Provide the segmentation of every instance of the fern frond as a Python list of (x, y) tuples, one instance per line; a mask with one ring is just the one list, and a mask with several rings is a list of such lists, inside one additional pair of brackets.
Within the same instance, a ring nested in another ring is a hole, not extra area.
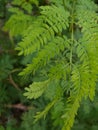
[[(97, 79), (98, 63), (98, 21), (97, 23), (98, 19), (98, 16), (95, 11), (97, 10), (97, 6), (90, 0), (88, 1), (80, 1), (77, 7), (78, 7), (77, 12), (77, 16), (79, 21), (78, 22), (79, 28), (80, 26), (82, 30), (82, 37), (80, 38), (81, 42), (85, 49), (85, 51), (88, 56), (88, 60), (85, 61), (88, 61), (89, 71), (89, 76), (90, 74), (89, 80), (90, 78), (89, 89), (90, 93), (89, 94), (89, 96), (92, 101), (95, 94), (95, 83)], [(81, 58), (84, 60), (86, 59), (86, 55), (85, 58)], [(92, 78), (92, 75), (96, 75), (94, 76)], [(85, 2), (85, 7), (84, 5)], [(84, 11), (83, 9), (84, 6)], [(90, 6), (91, 5), (93, 6)], [(82, 17), (83, 16), (85, 17)]]
[(23, 55), (21, 54), (27, 55), (31, 54), (39, 50), (50, 40), (54, 37), (54, 33), (51, 28), (50, 28), (47, 26), (46, 26), (39, 21), (41, 20), (39, 20), (33, 24), (33, 26), (31, 25), (28, 29), (25, 35), (25, 37), (22, 42), (20, 42), (17, 48), (16, 49), (16, 50), (20, 50), (20, 51), (19, 55)]
[[(18, 50), (20, 51), (19, 55), (23, 54), (26, 55), (30, 54), (44, 46), (44, 44), (48, 44), (48, 42), (52, 40), (57, 33), (62, 33), (62, 30), (67, 28), (68, 26), (68, 21), (69, 13), (64, 11), (63, 7), (62, 9), (61, 7), (60, 9), (55, 6), (48, 6), (44, 7), (40, 7), (42, 11), (41, 10), (41, 15), (38, 19), (38, 20), (34, 22), (35, 23), (31, 25), (28, 29), (25, 35), (25, 37), (22, 42), (19, 43), (17, 49)], [(57, 12), (58, 9), (59, 15)]]
[(30, 16), (25, 14), (17, 8), (12, 8), (8, 10), (14, 14), (10, 17), (10, 18), (6, 23), (4, 27), (3, 28), (4, 31), (9, 31), (10, 36), (15, 36), (22, 35), (28, 26), (31, 25), (33, 18)]
[(29, 88), (27, 86), (25, 89), (27, 92), (24, 93), (24, 96), (27, 96), (28, 99), (30, 99), (34, 98), (35, 99), (41, 96), (44, 92), (47, 87), (49, 80), (46, 80), (42, 82), (35, 82), (30, 85)]
[(83, 66), (75, 65), (73, 68), (71, 79), (72, 84), (70, 92), (70, 96), (67, 101), (67, 104), (65, 109), (65, 113), (62, 117), (64, 121), (64, 125), (62, 129), (63, 130), (70, 130), (73, 125), (75, 116), (77, 113), (77, 111), (80, 105), (80, 103), (83, 97), (87, 98), (86, 97), (89, 95), (89, 74), (85, 67), (86, 66)]
[(27, 68), (25, 68), (23, 72), (20, 73), (20, 75), (27, 75), (31, 73), (35, 73), (36, 70), (46, 65), (51, 59), (52, 58), (53, 58), (58, 55), (65, 49), (66, 45), (67, 40), (66, 42), (65, 40), (67, 39), (62, 38), (58, 36), (56, 37), (52, 40), (52, 43), (51, 41), (42, 49), (38, 52), (37, 57), (34, 58), (32, 63), (30, 64), (28, 64)]
[[(66, 73), (65, 72), (67, 71), (65, 71), (67, 68), (67, 64), (66, 66), (63, 62), (61, 63), (57, 63), (55, 66), (51, 67), (50, 72), (49, 70), (49, 75), (48, 75), (52, 80), (55, 79), (59, 79), (63, 77), (63, 76), (66, 77)], [(63, 73), (62, 74), (62, 72), (63, 72)], [(65, 79), (66, 79), (66, 78), (65, 77)]]
[(48, 112), (54, 105), (57, 101), (59, 99), (55, 99), (51, 102), (50, 102), (42, 112), (37, 112), (37, 114), (36, 114), (34, 123), (38, 120), (43, 117), (45, 118)]
[[(80, 105), (79, 104), (81, 100), (80, 101), (76, 95), (76, 99), (73, 98), (72, 96), (72, 100), (73, 100), (74, 99), (74, 101), (73, 102), (71, 101), (71, 103), (70, 103), (66, 106), (66, 110), (64, 115), (62, 117), (65, 121), (64, 120), (64, 125), (62, 129), (63, 130), (70, 130), (73, 125), (75, 116), (77, 113), (77, 111)], [(71, 99), (68, 99), (70, 100), (71, 100)]]
[[(40, 82), (35, 82), (31, 84), (29, 88), (26, 88), (25, 97), (26, 95), (29, 99), (33, 98), (37, 98), (45, 92), (47, 95), (47, 91), (50, 90), (54, 82), (52, 90), (56, 91), (47, 96), (53, 101), (45, 108), (45, 110), (35, 116), (35, 122), (43, 116), (45, 116), (52, 106), (60, 99), (68, 99), (64, 104), (65, 108), (63, 112), (63, 115), (61, 119), (64, 123), (62, 130), (70, 130), (74, 122), (78, 109), (83, 98), (89, 97), (92, 101), (95, 94), (95, 90), (96, 82), (98, 78), (97, 76), (98, 72), (98, 16), (96, 12), (97, 7), (92, 0), (78, 0), (74, 1), (70, 0), (62, 4), (65, 1), (58, 0), (60, 1), (51, 0), (51, 4), (47, 6), (41, 6), (40, 9), (41, 10), (40, 15), (27, 29), (23, 36), (23, 40), (18, 44), (17, 50), (22, 54), (27, 55), (34, 54), (32, 61), (27, 66), (20, 74), (21, 75), (27, 76), (31, 74), (34, 75), (41, 72), (41, 68), (45, 73), (46, 75), (43, 74), (47, 80)], [(76, 34), (78, 30), (79, 34)], [(51, 99), (51, 94), (53, 96)]]
[(13, 5), (22, 6), (20, 7), (29, 13), (33, 12), (32, 11), (32, 7), (33, 8), (32, 4), (35, 4), (37, 7), (39, 2), (37, 1), (39, 0), (27, 0), (29, 1), (25, 0), (20, 0), (22, 1), (18, 0), (13, 0), (12, 3)]
[[(53, 5), (51, 6), (47, 6), (43, 7), (43, 5), (41, 8), (42, 12), (41, 10), (41, 15), (43, 19), (43, 21), (49, 25), (49, 26), (53, 28), (54, 32), (56, 32), (57, 33), (62, 31), (62, 29), (66, 29), (69, 25), (68, 23), (69, 13), (67, 10), (66, 13), (63, 7), (59, 7), (59, 9), (57, 6)], [(60, 13), (57, 13), (58, 12)]]

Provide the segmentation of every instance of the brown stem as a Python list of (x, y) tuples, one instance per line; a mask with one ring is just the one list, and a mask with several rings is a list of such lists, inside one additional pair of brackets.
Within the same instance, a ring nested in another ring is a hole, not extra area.
[(8, 104), (4, 106), (8, 108), (12, 108), (19, 109), (25, 111), (32, 109), (33, 107), (30, 106), (28, 107), (20, 103), (18, 104), (13, 104), (15, 105), (9, 104)]
[(11, 73), (9, 76), (9, 79), (8, 79), (11, 84), (18, 90), (21, 91), (21, 90), (18, 85), (17, 85), (13, 79)]

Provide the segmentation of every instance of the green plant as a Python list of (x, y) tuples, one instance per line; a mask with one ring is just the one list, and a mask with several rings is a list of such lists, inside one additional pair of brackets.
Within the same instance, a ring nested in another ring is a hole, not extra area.
[[(46, 106), (43, 99), (36, 100), (35, 103), (32, 99), (32, 101), (28, 101), (23, 95), (24, 84), (27, 85), (31, 80), (32, 79), (28, 79), (23, 82), (23, 80), (19, 77), (17, 75), (21, 69), (23, 65), (26, 65), (31, 60), (32, 56), (28, 56), (24, 58), (22, 57), (18, 57), (17, 53), (14, 48), (21, 37), (21, 36), (23, 32), (22, 31), (27, 28), (27, 25), (31, 23), (30, 22), (29, 20), (33, 20), (28, 18), (33, 18), (33, 14), (30, 14), (25, 10), (27, 9), (22, 9), (20, 4), (19, 6), (19, 0), (12, 1), (6, 0), (6, 1), (5, 7), (6, 13), (4, 18), (3, 16), (1, 20), (0, 18), (0, 98), (0, 130), (27, 130), (36, 129), (41, 130), (39, 129), (45, 130), (47, 129), (46, 126), (48, 120), (46, 121), (40, 121), (34, 125), (33, 122), (33, 116), (37, 110), (39, 111)], [(35, 8), (35, 7), (38, 2), (34, 0), (34, 1), (31, 0), (27, 2), (30, 2), (33, 10), (33, 8)], [(5, 21), (10, 17), (8, 16), (12, 16), (10, 20), (9, 19), (4, 28), (3, 26), (5, 23)], [(3, 32), (3, 30), (5, 31), (9, 31), (9, 35), (8, 37), (8, 33)], [(4, 1), (0, 1), (0, 7), (2, 4), (2, 2), (5, 2), (5, 1)], [(0, 13), (2, 13), (3, 12), (3, 8), (0, 8), (0, 10), (2, 10)], [(8, 30), (12, 29), (12, 31), (10, 31)], [(34, 2), (36, 4), (34, 5), (33, 5)], [(9, 10), (11, 11), (7, 11), (7, 9)], [(25, 0), (23, 3), (26, 2)], [(35, 12), (36, 9), (34, 9)], [(33, 13), (32, 10), (31, 13)], [(29, 15), (24, 15), (27, 14)], [(11, 37), (14, 36), (16, 37)], [(24, 20), (24, 24), (23, 23)], [(20, 29), (19, 27), (20, 25)]]
[[(28, 0), (30, 1), (23, 0), (19, 1), (21, 0), (15, 0), (13, 1), (12, 1), (11, 5), (13, 5), (9, 8), (9, 12), (13, 14), (10, 18), (5, 25), (3, 29), (4, 31), (8, 31), (9, 29), (9, 35), (12, 36), (17, 36), (22, 35), (28, 26), (31, 25), (32, 21), (33, 21), (34, 17), (32, 17), (32, 12), (33, 8), (32, 4), (36, 4), (34, 5), (38, 6), (38, 0)], [(27, 13), (24, 13), (25, 12)]]
[[(44, 97), (49, 98), (50, 102), (42, 112), (38, 112), (35, 118), (35, 122), (42, 117), (45, 117), (49, 110), (53, 107), (54, 111), (57, 111), (58, 115), (52, 112), (52, 116), (56, 121), (56, 125), (63, 126), (62, 130), (69, 130), (73, 125), (75, 116), (82, 101), (84, 99), (90, 98), (90, 100), (93, 100), (95, 93), (95, 88), (97, 79), (98, 69), (98, 24), (97, 5), (94, 4), (92, 0), (52, 0), (48, 5), (40, 7), (40, 12), (39, 16), (30, 16), (30, 21), (28, 25), (26, 22), (25, 26), (26, 30), (22, 29), (21, 33), (17, 32), (18, 31), (13, 31), (12, 24), (13, 19), (14, 13), (6, 24), (4, 29), (10, 30), (12, 36), (16, 35), (15, 33), (19, 34), (23, 37), (22, 41), (18, 45), (16, 49), (19, 51), (19, 55), (29, 56), (32, 58), (27, 65), (27, 67), (19, 74), (25, 77), (24, 79), (33, 77), (32, 78), (33, 83), (28, 87), (26, 87), (26, 91), (24, 95), (27, 96), (28, 99), (37, 98), (44, 94)], [(19, 24), (16, 28), (21, 30)], [(62, 121), (57, 121), (58, 118)], [(24, 20), (21, 16), (23, 22), (24, 24)], [(26, 13), (26, 19), (28, 16)], [(32, 17), (34, 18), (32, 23)]]

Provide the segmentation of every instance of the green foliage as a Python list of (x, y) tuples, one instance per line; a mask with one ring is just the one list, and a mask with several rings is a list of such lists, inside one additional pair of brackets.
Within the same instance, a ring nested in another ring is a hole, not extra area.
[(2, 126), (0, 126), (0, 130), (4, 130), (4, 127)]
[[(10, 11), (15, 14), (13, 15), (12, 16), (8, 21), (3, 29), (5, 31), (10, 30), (9, 33), (11, 36), (16, 36), (20, 34), (20, 35), (23, 34), (24, 30), (28, 27), (33, 19), (31, 19), (31, 17), (25, 14), (17, 8), (11, 8)], [(18, 27), (21, 26), (21, 28)]]
[[(8, 8), (10, 13), (14, 14), (10, 17), (10, 18), (6, 23), (3, 29), (5, 31), (9, 31), (9, 34), (12, 36), (22, 35), (27, 28), (28, 26), (32, 24), (32, 21), (34, 21), (34, 17), (32, 17), (32, 12), (33, 8), (32, 4), (36, 4), (34, 5), (38, 6), (38, 0), (29, 0), (28, 2), (25, 0), (20, 0), (22, 1), (18, 0), (14, 0), (13, 2), (12, 0), (12, 4), (13, 6)], [(24, 13), (25, 12), (27, 13)], [(20, 27), (22, 28), (19, 28)]]
[(21, 6), (21, 8), (22, 8), (28, 12), (31, 13), (32, 11), (32, 7), (33, 9), (32, 4), (38, 5), (38, 0), (31, 0), (25, 1), (27, 0), (20, 0), (22, 1), (18, 0), (15, 0), (11, 2), (13, 3), (11, 4)]
[(0, 18), (6, 17), (5, 16), (5, 6), (6, 0), (2, 0), (4, 1), (0, 0)]
[[(18, 0), (14, 0), (12, 3), (20, 7), (16, 8), (12, 8), (9, 10), (13, 13), (12, 15), (5, 25), (4, 30), (9, 32), (11, 36), (15, 36), (15, 38), (21, 36), (22, 40), (19, 43), (15, 49), (19, 51), (19, 55), (23, 55), (26, 56), (26, 61), (24, 61), (25, 65), (27, 62), (26, 68), (19, 74), (24, 77), (24, 80), (29, 79), (31, 84), (25, 89), (26, 91), (24, 94), (27, 98), (32, 99), (40, 98), (44, 97), (44, 99), (49, 100), (48, 104), (42, 112), (38, 112), (35, 116), (35, 122), (41, 118), (46, 116), (51, 108), (53, 108), (51, 111), (51, 116), (52, 120), (55, 120), (53, 124), (54, 126), (50, 130), (55, 129), (70, 130), (73, 125), (76, 116), (79, 108), (82, 101), (89, 98), (91, 101), (94, 99), (97, 79), (98, 69), (98, 24), (97, 5), (91, 0), (73, 0), (75, 1), (69, 0), (70, 1), (64, 0), (53, 0), (49, 1), (49, 5), (39, 7), (40, 13), (38, 11), (36, 16), (32, 15), (33, 5), (34, 4), (38, 7), (38, 1), (29, 1), (27, 2), (24, 0), (18, 2)], [(32, 122), (29, 128), (28, 121), (27, 126), (23, 125), (22, 126), (23, 129), (33, 129)], [(26, 116), (31, 122), (31, 113), (29, 117), (29, 112), (23, 119), (25, 123)], [(88, 108), (84, 108), (88, 114), (90, 110), (90, 106)], [(92, 130), (98, 129), (96, 124), (92, 128)], [(85, 127), (81, 125), (80, 129), (85, 129)], [(36, 129), (45, 129), (40, 127), (39, 127)], [(76, 129), (79, 129), (77, 124)], [(88, 104), (90, 105), (90, 101)], [(74, 123), (78, 124), (77, 122)], [(59, 126), (59, 128), (56, 127)]]
[[(29, 90), (28, 88), (24, 88), (27, 90), (25, 91), (29, 91), (23, 95), (26, 96), (30, 99), (34, 98), (35, 99), (42, 95), (42, 94), (45, 90), (47, 86), (48, 82), (48, 80), (41, 82), (37, 82), (33, 83), (33, 87), (31, 83)], [(30, 95), (30, 93), (31, 93), (31, 94)]]
[(22, 119), (23, 121), (21, 125), (21, 128), (24, 130), (33, 130), (31, 129), (36, 130), (46, 130), (46, 123), (48, 123), (44, 120), (40, 122), (38, 122), (38, 123), (34, 125), (33, 123), (33, 119), (35, 112), (35, 110), (28, 110), (30, 111), (26, 112), (22, 115)]
[[(10, 73), (10, 72), (13, 68), (13, 63), (16, 61), (12, 60), (11, 59), (10, 55), (3, 55), (1, 60), (0, 61), (0, 80), (5, 79), (7, 75), (8, 76)], [(0, 56), (0, 58), (1, 58), (1, 57)]]

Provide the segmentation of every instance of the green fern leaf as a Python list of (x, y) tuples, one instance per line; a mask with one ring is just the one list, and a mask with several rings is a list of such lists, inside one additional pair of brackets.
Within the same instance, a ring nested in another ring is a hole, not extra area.
[(41, 96), (47, 87), (47, 85), (49, 81), (50, 80), (45, 80), (47, 81), (39, 82), (35, 82), (30, 85), (28, 89), (28, 87), (24, 89), (28, 92), (26, 92), (25, 91), (24, 96), (27, 96), (28, 99), (30, 99), (34, 98), (35, 99)]
[[(33, 82), (30, 86), (26, 88), (25, 96), (30, 99), (34, 98), (35, 99), (41, 96), (44, 92), (49, 96), (47, 96), (51, 101), (43, 111), (39, 113), (35, 116), (35, 121), (46, 115), (52, 106), (60, 99), (64, 102), (64, 110), (60, 112), (63, 115), (59, 118), (63, 121), (63, 126), (62, 130), (70, 130), (73, 125), (78, 109), (83, 98), (87, 99), (88, 97), (92, 100), (94, 100), (96, 83), (98, 79), (97, 74), (98, 76), (98, 16), (96, 12), (97, 11), (97, 7), (92, 0), (76, 0), (72, 1), (72, 0), (67, 1), (57, 0), (51, 0), (49, 5), (41, 6), (40, 9), (40, 13), (38, 17), (32, 22), (26, 26), (25, 25), (26, 31), (23, 33), (19, 32), (19, 30), (15, 32), (15, 28), (19, 25), (18, 20), (16, 20), (18, 24), (13, 23), (14, 31), (9, 28), (11, 35), (15, 35), (20, 34), (23, 36), (23, 40), (19, 43), (16, 49), (19, 51), (19, 55), (24, 55), (28, 56), (33, 55), (31, 60), (23, 70), (20, 74), (25, 77), (29, 76), (33, 76), (38, 74), (38, 76), (44, 76), (44, 79), (49, 79), (39, 82)], [(16, 8), (14, 16), (12, 17), (16, 17), (19, 13)], [(7, 26), (11, 24), (10, 19)], [(51, 90), (52, 84), (54, 82), (53, 88)], [(32, 18), (29, 17), (27, 21)], [(24, 17), (21, 18), (24, 20)]]
[(50, 102), (42, 112), (37, 112), (37, 114), (36, 114), (34, 123), (38, 120), (43, 117), (45, 118), (48, 112), (54, 105), (57, 101), (59, 99), (55, 99), (51, 102)]
[(52, 58), (56, 57), (55, 56), (60, 54), (61, 52), (62, 51), (63, 51), (66, 46), (67, 42), (66, 44), (67, 41), (64, 41), (64, 39), (60, 37), (56, 37), (52, 40), (53, 41), (47, 44), (49, 45), (47, 45), (41, 50), (39, 52), (37, 56), (37, 57), (34, 58), (32, 64), (28, 64), (27, 68), (25, 68), (23, 72), (20, 73), (20, 75), (27, 75), (31, 73), (35, 73), (36, 70), (40, 67), (40, 68), (46, 65), (51, 59)]
[(4, 27), (3, 28), (4, 31), (9, 31), (10, 36), (16, 36), (24, 34), (25, 29), (33, 22), (31, 21), (35, 19), (30, 16), (25, 14), (17, 8), (12, 8), (8, 10), (14, 14), (10, 17), (10, 18), (6, 23)]

